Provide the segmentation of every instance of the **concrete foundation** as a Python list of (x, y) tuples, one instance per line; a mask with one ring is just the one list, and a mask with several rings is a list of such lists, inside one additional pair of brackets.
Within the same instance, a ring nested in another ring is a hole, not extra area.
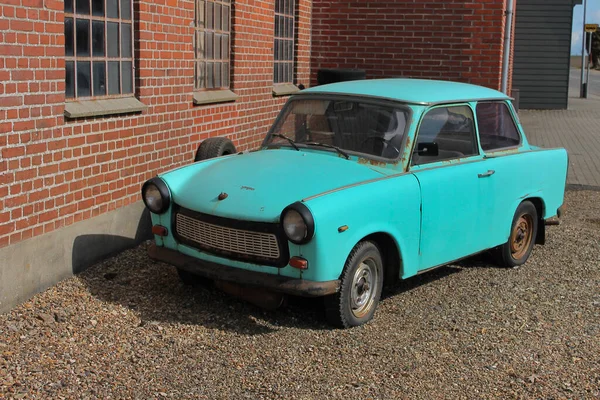
[(95, 263), (116, 253), (135, 246), (144, 240), (151, 238), (151, 226), (150, 217), (142, 202), (139, 202), (116, 210), (4, 248), (0, 249), (0, 312), (6, 312), (16, 305), (25, 301), (35, 294), (44, 290), (62, 280), (84, 270)]

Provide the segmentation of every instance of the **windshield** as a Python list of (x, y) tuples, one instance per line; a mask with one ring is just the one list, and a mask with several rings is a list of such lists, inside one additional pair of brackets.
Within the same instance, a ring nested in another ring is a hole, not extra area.
[(289, 146), (293, 147), (289, 140), (284, 138), (290, 139), (299, 147), (312, 147), (318, 145), (324, 149), (337, 147), (338, 151), (363, 154), (390, 159), (394, 159), (399, 156), (409, 117), (409, 109), (405, 107), (374, 103), (356, 99), (341, 100), (327, 99), (298, 99), (289, 102), (282, 112), (282, 116), (276, 123), (270, 135), (266, 138), (265, 145)]

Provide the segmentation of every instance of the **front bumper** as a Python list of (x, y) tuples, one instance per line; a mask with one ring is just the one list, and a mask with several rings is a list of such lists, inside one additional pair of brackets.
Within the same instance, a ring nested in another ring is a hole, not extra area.
[(339, 292), (340, 280), (335, 280), (320, 282), (300, 279), (245, 270), (194, 258), (173, 250), (152, 244), (147, 251), (152, 259), (170, 264), (176, 267), (210, 279), (234, 282), (243, 285), (263, 288), (276, 292), (305, 297), (319, 297)]

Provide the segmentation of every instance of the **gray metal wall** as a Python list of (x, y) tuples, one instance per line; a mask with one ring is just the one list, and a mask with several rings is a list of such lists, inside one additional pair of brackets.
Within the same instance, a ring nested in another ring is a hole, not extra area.
[(520, 109), (566, 109), (568, 104), (570, 53), (573, 10), (574, 4), (580, 4), (582, 0), (516, 0), (516, 13), (514, 51), (513, 88), (519, 89), (520, 101)]

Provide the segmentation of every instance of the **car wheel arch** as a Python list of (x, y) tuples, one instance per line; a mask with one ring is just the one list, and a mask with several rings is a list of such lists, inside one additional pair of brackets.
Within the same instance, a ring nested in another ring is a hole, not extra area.
[(528, 196), (522, 196), (516, 203), (512, 208), (509, 217), (509, 222), (507, 226), (506, 236), (507, 240), (510, 235), (510, 227), (515, 213), (518, 208), (523, 202), (528, 201), (532, 203), (536, 209), (538, 216), (538, 226), (535, 244), (545, 244), (545, 226), (544, 217), (546, 208), (545, 203), (542, 197), (538, 196), (526, 197)]
[[(400, 246), (396, 239), (390, 233), (381, 231), (379, 232), (374, 232), (363, 237), (352, 246), (352, 250), (359, 243), (365, 241), (370, 241), (376, 244), (381, 254), (383, 261), (384, 275), (383, 273), (384, 286), (390, 286), (396, 283), (400, 278), (403, 267), (403, 259)], [(346, 259), (351, 255), (349, 253)]]

